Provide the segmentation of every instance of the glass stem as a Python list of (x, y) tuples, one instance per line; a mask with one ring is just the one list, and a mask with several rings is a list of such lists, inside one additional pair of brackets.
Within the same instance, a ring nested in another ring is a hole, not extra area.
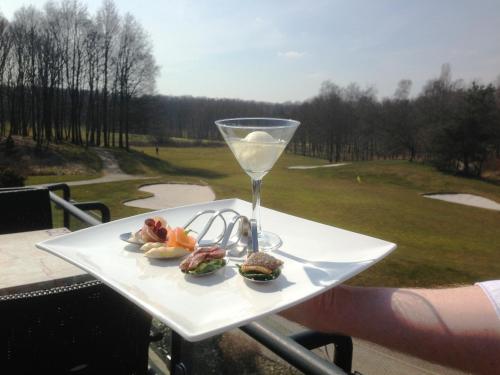
[(260, 208), (260, 198), (261, 184), (262, 180), (260, 179), (252, 179), (252, 219), (256, 220), (257, 224), (257, 228), (260, 236), (261, 231)]

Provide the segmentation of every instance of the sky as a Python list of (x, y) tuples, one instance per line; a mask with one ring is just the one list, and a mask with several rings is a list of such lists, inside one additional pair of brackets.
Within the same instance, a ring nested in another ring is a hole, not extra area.
[[(392, 96), (400, 79), (413, 80), (412, 96), (417, 95), (427, 80), (438, 77), (442, 63), (451, 63), (453, 79), (476, 80), (486, 83), (495, 81), (500, 74), (500, 0), (492, 0), (239, 0), (114, 0), (121, 15), (128, 12), (135, 16), (151, 37), (156, 61), (160, 68), (156, 91), (160, 94), (234, 98), (273, 102), (302, 101), (317, 95), (322, 82), (329, 80), (343, 87), (355, 81), (363, 88), (374, 86), (380, 98)], [(31, 4), (41, 9), (46, 0), (0, 0), (0, 10), (8, 19), (12, 19), (14, 12), (22, 6)], [(101, 0), (82, 0), (92, 15), (101, 5)]]

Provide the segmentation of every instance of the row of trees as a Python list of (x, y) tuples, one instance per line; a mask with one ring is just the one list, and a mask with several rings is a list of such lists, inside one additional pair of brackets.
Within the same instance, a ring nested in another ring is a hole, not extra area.
[(0, 136), (31, 135), (39, 145), (45, 142), (69, 140), (76, 144), (129, 147), (129, 108), (133, 98), (153, 91), (158, 68), (153, 57), (151, 44), (142, 26), (128, 13), (121, 18), (112, 0), (105, 0), (97, 13), (91, 17), (84, 5), (77, 0), (65, 0), (60, 3), (48, 2), (42, 12), (33, 6), (20, 8), (10, 21), (0, 15)]
[(406, 79), (399, 82), (393, 97), (378, 100), (374, 88), (362, 89), (356, 84), (341, 87), (331, 82), (324, 82), (317, 96), (301, 103), (278, 104), (237, 100), (152, 95), (158, 70), (153, 57), (151, 44), (141, 25), (130, 14), (120, 17), (112, 0), (105, 0), (96, 14), (92, 17), (78, 0), (63, 0), (60, 4), (48, 2), (42, 11), (32, 7), (24, 7), (18, 10), (10, 21), (0, 16), (0, 136), (20, 135), (33, 137), (37, 143), (68, 140), (76, 144), (129, 147), (129, 132), (148, 133), (155, 136), (157, 144), (172, 136), (199, 139), (221, 139), (213, 123), (217, 118), (262, 116), (295, 118), (303, 122), (290, 146), (294, 152), (335, 161), (401, 158), (436, 161), (440, 167), (474, 175), (480, 174), (487, 158), (500, 152), (500, 79), (497, 85), (467, 84), (460, 80), (452, 81), (450, 65), (444, 64), (439, 78), (429, 80), (418, 95), (411, 96), (412, 81)]
[(374, 88), (362, 89), (356, 84), (341, 87), (330, 82), (324, 82), (318, 95), (302, 103), (277, 104), (236, 100), (185, 97), (143, 96), (135, 102), (136, 111), (132, 115), (135, 131), (153, 134), (159, 143), (171, 136), (199, 139), (221, 139), (213, 123), (218, 118), (260, 116), (295, 118), (302, 122), (289, 148), (294, 152), (338, 162), (348, 160), (368, 160), (388, 158), (406, 158), (410, 160), (433, 160), (442, 168), (474, 175), (480, 174), (485, 160), (500, 153), (500, 80), (497, 85), (465, 84), (462, 80), (452, 81), (450, 65), (444, 64), (439, 78), (429, 80), (417, 96), (411, 97), (412, 82), (407, 79), (400, 81), (392, 98), (378, 100)]
[(463, 172), (468, 175), (480, 175), (486, 160), (500, 155), (500, 79), (495, 88), (493, 84), (485, 85), (474, 82), (467, 86), (462, 80), (452, 81), (450, 64), (444, 64), (439, 78), (428, 81), (418, 96), (410, 98), (412, 82), (406, 79), (400, 81), (393, 97), (378, 102), (372, 89), (362, 90), (354, 83), (344, 89), (329, 82), (324, 83), (318, 96), (298, 106), (293, 114), (305, 124), (300, 129), (292, 146), (296, 152), (325, 158), (331, 161), (354, 160), (367, 160), (385, 158), (406, 158), (411, 161), (416, 159), (434, 161), (443, 169)]
[(214, 123), (215, 120), (223, 118), (246, 117), (284, 117), (293, 105), (289, 105), (233, 99), (217, 99), (185, 96), (181, 97), (158, 95), (154, 96), (144, 96), (135, 100), (133, 113), (131, 115), (131, 121), (134, 125), (134, 132), (151, 134), (157, 143), (161, 143), (172, 137), (215, 140), (220, 139), (220, 135)]

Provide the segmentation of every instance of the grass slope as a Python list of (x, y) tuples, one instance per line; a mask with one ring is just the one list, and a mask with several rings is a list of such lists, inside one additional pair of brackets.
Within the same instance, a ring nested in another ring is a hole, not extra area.
[(37, 178), (28, 179), (27, 184), (44, 183), (48, 180), (61, 181), (66, 181), (84, 178), (99, 176), (102, 166), (101, 160), (98, 156), (92, 149), (88, 149), (68, 143), (57, 144), (53, 143), (37, 147), (32, 138), (26, 137), (13, 136), (14, 144), (10, 146), (5, 138), (0, 139), (0, 167), (9, 167), (15, 169), (20, 173), (31, 177), (36, 176)]

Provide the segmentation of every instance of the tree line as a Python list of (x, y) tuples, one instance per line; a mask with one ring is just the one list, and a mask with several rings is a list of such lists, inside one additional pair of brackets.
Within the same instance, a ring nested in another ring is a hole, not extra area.
[(119, 15), (112, 0), (104, 0), (96, 15), (90, 15), (85, 6), (77, 0), (65, 0), (60, 3), (47, 2), (42, 11), (32, 6), (19, 8), (14, 14), (11, 21), (0, 15), (0, 136), (9, 137), (13, 135), (32, 136), (38, 145), (48, 142), (70, 141), (75, 144), (113, 146), (129, 148), (129, 109), (134, 98), (153, 91), (158, 70), (152, 52), (152, 46), (144, 29), (131, 14)]
[(303, 154), (323, 157), (331, 161), (356, 160), (369, 160), (385, 158), (406, 158), (411, 161), (416, 160), (434, 161), (440, 168), (470, 175), (480, 175), (486, 160), (500, 156), (500, 82), (495, 86), (491, 84), (486, 85), (475, 82), (468, 84), (461, 80), (451, 81), (451, 67), (446, 63), (442, 68), (440, 77), (428, 81), (416, 97), (410, 98), (412, 82), (407, 79), (400, 80), (393, 97), (377, 101), (372, 89), (361, 90), (355, 83), (343, 88), (328, 82), (324, 83), (318, 96), (300, 105), (297, 109), (296, 116), (304, 122), (305, 126), (301, 128), (293, 146), (294, 150)]
[(462, 80), (452, 81), (450, 64), (443, 64), (439, 78), (429, 80), (417, 96), (410, 97), (412, 82), (406, 78), (400, 81), (392, 98), (377, 100), (372, 89), (361, 90), (355, 83), (343, 88), (329, 82), (324, 83), (318, 96), (297, 106), (295, 114), (306, 125), (301, 127), (292, 147), (297, 152), (307, 155), (323, 157), (331, 161), (384, 159), (389, 158), (406, 158), (411, 161), (416, 160), (433, 161), (442, 169), (463, 173), (467, 175), (480, 175), (486, 160), (500, 156), (500, 79), (497, 85), (474, 82), (467, 84)]
[(67, 141), (80, 145), (129, 148), (129, 133), (153, 134), (156, 143), (163, 143), (171, 137), (217, 140), (222, 139), (213, 124), (216, 119), (235, 117), (282, 117), (299, 119), (302, 123), (288, 149), (303, 155), (323, 158), (332, 162), (394, 158), (432, 161), (442, 168), (470, 175), (480, 175), (487, 160), (500, 155), (500, 77), (496, 84), (466, 83), (462, 80), (452, 80), (450, 64), (444, 64), (439, 77), (429, 80), (418, 95), (411, 95), (412, 80), (401, 79), (392, 97), (378, 99), (374, 88), (362, 88), (354, 83), (342, 87), (330, 81), (324, 82), (316, 96), (303, 102), (273, 103), (239, 100), (153, 95), (158, 68), (153, 57), (152, 46), (142, 26), (129, 14), (120, 16), (112, 0), (105, 0), (95, 15), (90, 15), (84, 5), (77, 0), (64, 0), (60, 3), (48, 2), (41, 11), (31, 6), (20, 8), (10, 21), (0, 15), (0, 138), (14, 135), (31, 136), (38, 144)]
[(134, 131), (153, 134), (160, 143), (170, 137), (186, 137), (194, 139), (221, 139), (214, 123), (215, 119), (237, 117), (275, 117), (294, 118), (302, 122), (289, 146), (290, 151), (304, 155), (323, 158), (332, 162), (385, 159), (401, 159), (431, 161), (441, 168), (470, 175), (480, 175), (486, 160), (500, 156), (500, 80), (495, 84), (466, 83), (462, 80), (452, 80), (450, 64), (444, 64), (439, 77), (428, 81), (417, 96), (411, 96), (412, 80), (404, 79), (399, 82), (392, 97), (378, 100), (374, 88), (363, 89), (355, 83), (342, 87), (328, 81), (323, 83), (317, 96), (300, 103), (271, 103), (224, 99), (158, 96), (144, 96), (137, 99), (136, 105), (138, 109), (133, 115)]

